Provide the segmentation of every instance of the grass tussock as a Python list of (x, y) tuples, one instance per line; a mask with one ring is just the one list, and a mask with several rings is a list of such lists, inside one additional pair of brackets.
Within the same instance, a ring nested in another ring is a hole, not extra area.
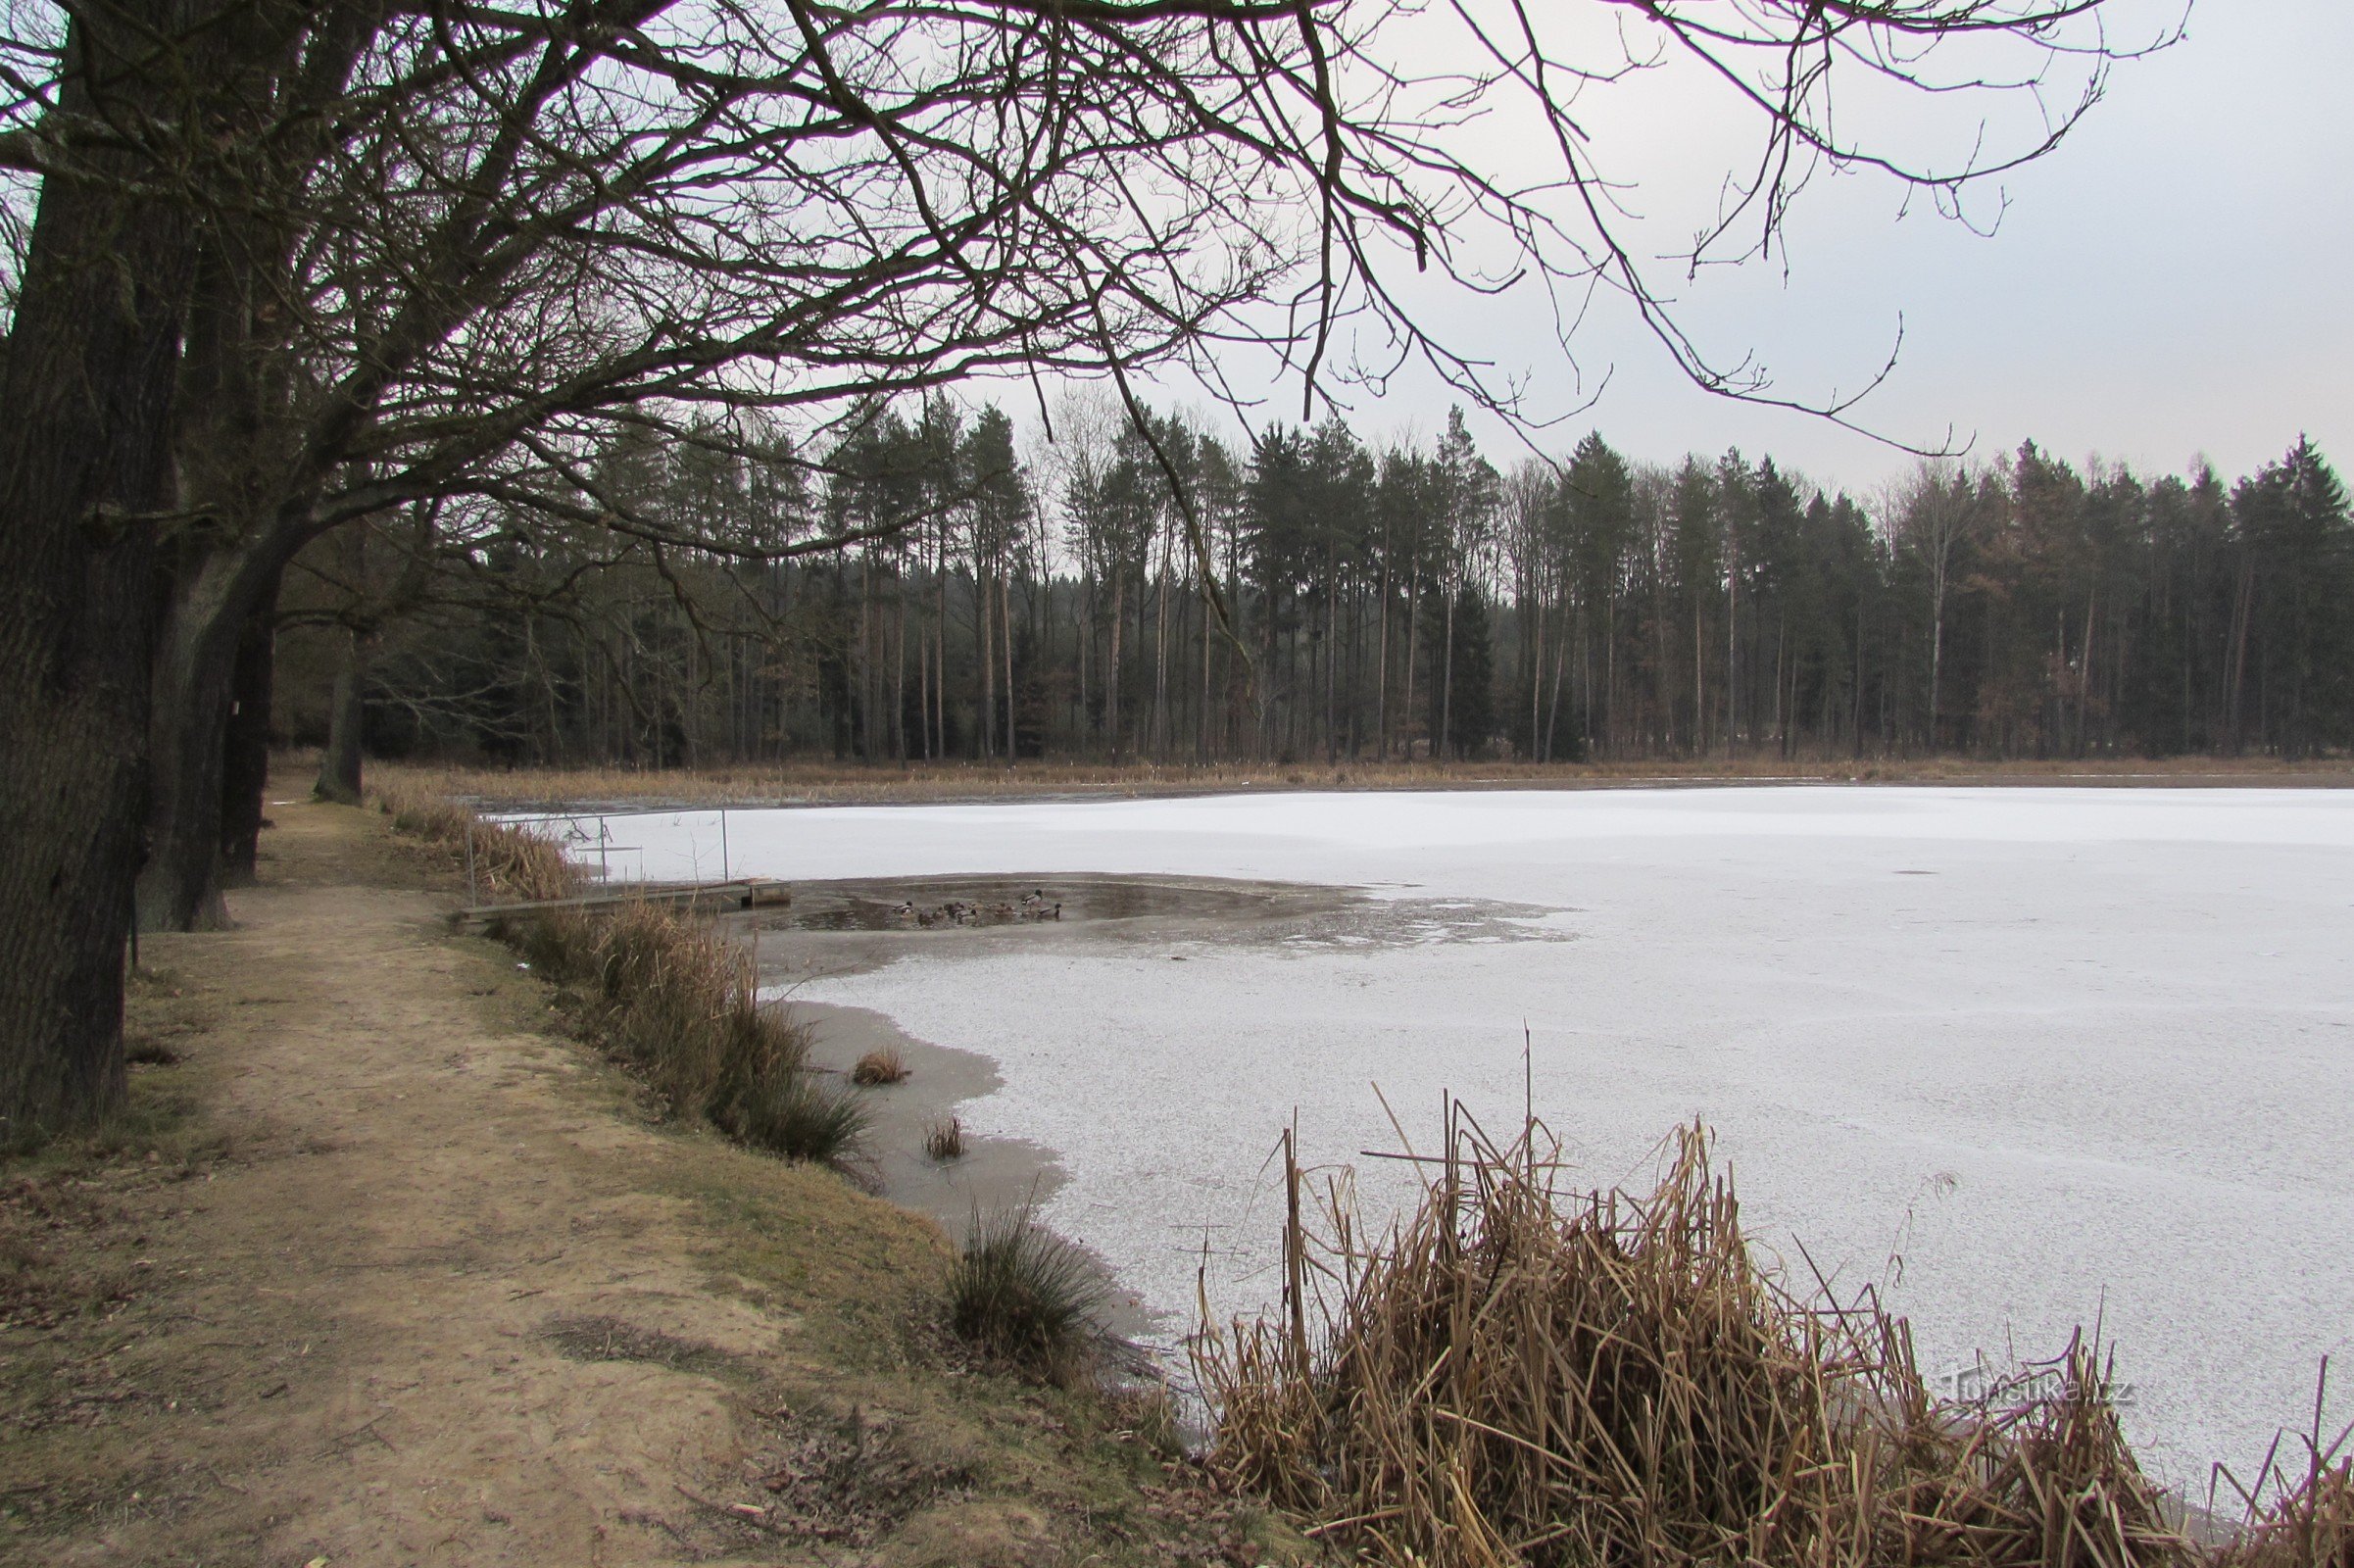
[[(626, 903), (609, 909), (553, 908), (508, 917), (492, 929), (543, 976), (586, 995), (592, 1038), (644, 1080), (672, 1117), (706, 1120), (733, 1139), (781, 1155), (860, 1170), (868, 1111), (854, 1092), (809, 1066), (810, 1034), (808, 1025), (760, 1004), (750, 955), (707, 923), (652, 903)], [(444, 854), (466, 855), (470, 841), (477, 889), (490, 901), (529, 902), (562, 899), (579, 892), (582, 879), (554, 843), (507, 825), (482, 821), (461, 805), (427, 796), (391, 792), (378, 799), (396, 828)]]
[(2173, 1526), (2181, 1516), (2142, 1475), (2120, 1431), (2100, 1351), (2080, 1339), (2055, 1362), (1966, 1406), (1934, 1397), (1915, 1365), (1907, 1327), (1869, 1298), (1844, 1307), (1795, 1296), (1750, 1253), (1730, 1183), (1712, 1170), (1704, 1132), (1685, 1130), (1656, 1192), (1564, 1194), (1534, 1124), (1500, 1150), (1456, 1112), (1416, 1212), (1377, 1245), (1359, 1245), (1340, 1187), (1326, 1204), (1330, 1235), (1311, 1239), (1299, 1217), (1297, 1172), (1285, 1245), (1286, 1313), (1196, 1336), (1196, 1370), (1220, 1412), (1213, 1462), (1235, 1482), (1318, 1522), (1311, 1533), (1366, 1561), (1438, 1567), (1742, 1564), (1851, 1568), (1894, 1564), (2119, 1568), (2227, 1561), (2236, 1568), (2348, 1568), (2345, 1470), (2316, 1463), (2309, 1482), (2284, 1491), (2225, 1547), (2197, 1547)]
[(924, 1146), (927, 1155), (935, 1161), (945, 1162), (960, 1158), (964, 1152), (963, 1131), (958, 1117), (952, 1114), (934, 1119), (925, 1129)]
[(899, 1051), (886, 1047), (872, 1050), (861, 1055), (852, 1069), (851, 1077), (855, 1084), (867, 1087), (892, 1085), (907, 1081), (910, 1072)]
[(1033, 1203), (989, 1216), (977, 1213), (948, 1281), (949, 1326), (956, 1337), (982, 1356), (1053, 1382), (1069, 1383), (1087, 1375), (1106, 1338), (1100, 1320), (1105, 1291), (1097, 1270), (1075, 1247), (1038, 1224)]

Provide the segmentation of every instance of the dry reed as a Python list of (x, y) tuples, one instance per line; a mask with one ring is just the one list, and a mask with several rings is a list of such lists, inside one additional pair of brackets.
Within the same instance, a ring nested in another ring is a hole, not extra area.
[(852, 1069), (852, 1081), (858, 1085), (870, 1087), (898, 1084), (908, 1079), (909, 1071), (900, 1052), (893, 1048), (884, 1047), (869, 1051), (859, 1057)]
[(946, 1162), (961, 1157), (964, 1152), (964, 1140), (960, 1119), (953, 1114), (934, 1119), (926, 1128), (924, 1146), (928, 1156), (936, 1161)]
[(1503, 1149), (1451, 1109), (1445, 1156), (1432, 1162), (1418, 1208), (1376, 1246), (1358, 1245), (1345, 1187), (1329, 1190), (1321, 1238), (1300, 1220), (1300, 1175), (1290, 1167), (1283, 1315), (1197, 1334), (1196, 1372), (1220, 1412), (1212, 1461), (1234, 1482), (1315, 1521), (1310, 1533), (1370, 1562), (1442, 1568), (1534, 1565), (2002, 1565), (2096, 1568), (2229, 1561), (2235, 1568), (2346, 1568), (2346, 1471), (2318, 1461), (2307, 1485), (2279, 1487), (2227, 1547), (2198, 1547), (2173, 1527), (2180, 1514), (2142, 1475), (2120, 1432), (2099, 1348), (2079, 1340), (2056, 1361), (1966, 1406), (1934, 1397), (1917, 1369), (1906, 1326), (1869, 1297), (1844, 1305), (1797, 1297), (1750, 1253), (1730, 1184), (1711, 1169), (1704, 1131), (1686, 1129), (1654, 1193), (1564, 1193), (1535, 1122)]
[(569, 897), (582, 891), (583, 879), (555, 842), (512, 826), (480, 818), (464, 804), (424, 790), (395, 787), (372, 792), (378, 808), (398, 832), (422, 842), (453, 870), (468, 874), (489, 902), (532, 902)]

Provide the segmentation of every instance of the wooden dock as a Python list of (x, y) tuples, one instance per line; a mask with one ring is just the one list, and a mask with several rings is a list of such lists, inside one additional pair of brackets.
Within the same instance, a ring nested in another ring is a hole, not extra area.
[(554, 900), (472, 906), (451, 911), (450, 922), (462, 929), (478, 930), (500, 920), (568, 909), (583, 911), (608, 910), (631, 904), (658, 904), (680, 908), (742, 909), (790, 906), (792, 895), (788, 885), (769, 879), (740, 879), (711, 883), (652, 883)]

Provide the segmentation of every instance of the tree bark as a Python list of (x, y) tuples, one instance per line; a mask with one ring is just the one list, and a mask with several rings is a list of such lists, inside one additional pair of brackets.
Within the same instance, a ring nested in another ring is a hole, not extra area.
[(274, 587), (283, 564), (275, 549), (218, 550), (175, 592), (164, 619), (153, 667), (147, 860), (138, 877), (137, 907), (141, 930), (216, 930), (227, 922), (221, 894), (219, 825), (222, 819), (224, 741), (230, 718), (238, 645), (244, 625)]
[(364, 706), (369, 638), (353, 628), (339, 651), (330, 703), (329, 736), (322, 755), (314, 793), (316, 799), (336, 804), (359, 806), (364, 794)]
[[(136, 153), (101, 151), (81, 159), (82, 174), (44, 178), (0, 377), (0, 1145), (23, 1146), (114, 1109), (126, 1087), (121, 1037), (124, 955), (145, 788), (149, 658), (156, 615), (154, 520), (172, 501), (168, 443), (195, 231), (186, 208), (108, 177), (147, 172)], [(184, 5), (152, 1), (71, 12), (60, 111), (128, 124), (172, 114), (171, 81), (190, 63), (153, 40), (176, 38), (188, 24)]]
[(247, 618), (240, 634), (232, 674), (232, 706), (224, 739), (220, 850), (220, 876), (222, 887), (250, 886), (255, 881), (267, 785), (273, 696), (276, 589), (274, 582), (265, 599)]

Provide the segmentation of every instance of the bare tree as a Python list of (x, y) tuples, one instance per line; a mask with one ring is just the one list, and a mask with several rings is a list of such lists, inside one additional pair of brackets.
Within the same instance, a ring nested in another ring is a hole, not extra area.
[(1930, 631), (1927, 743), (1933, 752), (1939, 745), (1942, 675), (1948, 597), (1958, 554), (1975, 533), (1984, 512), (1973, 477), (1961, 464), (1948, 458), (1923, 458), (1911, 472), (1890, 485), (1883, 504), (1896, 543), (1917, 556), (1927, 579)]
[[(1420, 325), (1391, 284), (1400, 268), (1432, 266), (1484, 284), (1493, 241), (1565, 299), (1597, 285), (1625, 292), (1684, 369), (1717, 391), (1781, 401), (1760, 370), (1714, 366), (1661, 303), (1578, 131), (1576, 95), (1671, 51), (1757, 113), (1763, 157), (1691, 261), (1768, 244), (1812, 167), (1865, 165), (1942, 195), (2050, 147), (2095, 95), (2111, 57), (2094, 0), (1758, 0), (1699, 16), (1664, 0), (1630, 4), (1618, 59), (1581, 60), (1574, 31), (1510, 0), (1456, 12), (1468, 69), (1398, 58), (1395, 0), (1282, 6), (1255, 0), (954, 0), (913, 10), (779, 0), (521, 0), (485, 6), (266, 0), (88, 0), (12, 8), (0, 45), (0, 158), (34, 216), (17, 271), (0, 463), (11, 631), (0, 669), (0, 776), (18, 842), (75, 845), (0, 880), (0, 938), (12, 951), (0, 1020), (11, 1129), (103, 1108), (116, 1093), (122, 885), (139, 859), (143, 771), (148, 863), (138, 902), (151, 924), (191, 925), (213, 913), (222, 759), (239, 636), (298, 550), (337, 526), (432, 496), (474, 496), (592, 517), (668, 549), (704, 543), (599, 499), (581, 464), (613, 425), (685, 426), (715, 403), (824, 419), (851, 403), (985, 374), (1102, 373), (1185, 355), (1210, 375), (1238, 348), (1263, 348), (1307, 384), (1417, 356), (1478, 402), (1510, 409), (1510, 385)], [(1830, 122), (1832, 84), (1851, 74), (2038, 94), (2074, 59), (2080, 84), (2008, 160), (1920, 167), (1839, 140)], [(1463, 136), (1463, 106), (1507, 98), (1531, 108), (1560, 159), (1550, 177), (1507, 187)], [(136, 601), (158, 559), (173, 585), (159, 616)], [(2006, 48), (2026, 57), (2007, 78), (1985, 68)]]

